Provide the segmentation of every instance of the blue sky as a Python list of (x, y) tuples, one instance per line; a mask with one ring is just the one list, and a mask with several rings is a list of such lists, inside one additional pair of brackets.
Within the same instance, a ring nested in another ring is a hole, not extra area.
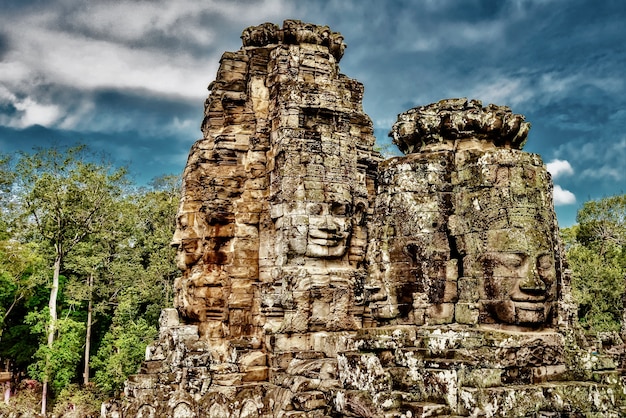
[(0, 6), (0, 152), (30, 151), (35, 146), (87, 144), (95, 151), (104, 150), (119, 164), (128, 164), (137, 184), (163, 174), (181, 174), (190, 147), (199, 136), (207, 85), (214, 79), (221, 53), (239, 49), (241, 31), (248, 26), (292, 18), (329, 26), (344, 35), (348, 47), (340, 64), (342, 72), (365, 83), (364, 109), (373, 120), (379, 145), (389, 144), (387, 134), (398, 113), (415, 106), (428, 104), (444, 98), (467, 97), (510, 107), (533, 124), (525, 150), (540, 154), (554, 177), (556, 210), (561, 226), (573, 225), (577, 210), (584, 201), (626, 192), (626, 172), (626, 46), (626, 1), (620, 0), (256, 0), (3, 0)]

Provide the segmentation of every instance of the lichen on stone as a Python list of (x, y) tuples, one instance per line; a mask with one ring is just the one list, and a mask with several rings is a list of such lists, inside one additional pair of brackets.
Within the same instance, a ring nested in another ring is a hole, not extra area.
[(390, 135), (405, 155), (384, 161), (374, 147), (373, 124), (362, 108), (363, 85), (340, 73), (338, 63), (346, 49), (342, 36), (326, 27), (289, 19), (282, 26), (266, 23), (243, 30), (241, 50), (224, 53), (206, 103), (201, 138), (192, 146), (184, 174), (174, 242), (181, 276), (175, 280), (175, 306), (162, 312), (159, 338), (148, 349), (141, 370), (127, 379), (124, 399), (103, 406), (104, 417), (386, 417), (465, 417), (578, 416), (615, 417), (625, 415), (625, 379), (617, 364), (621, 357), (588, 349), (579, 331), (552, 200), (550, 177), (539, 156), (521, 151), (531, 125), (507, 106), (483, 105), (479, 100), (447, 99), (400, 113)]

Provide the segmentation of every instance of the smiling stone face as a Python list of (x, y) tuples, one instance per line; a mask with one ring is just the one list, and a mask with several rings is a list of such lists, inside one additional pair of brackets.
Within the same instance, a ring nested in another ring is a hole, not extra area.
[(332, 203), (312, 203), (306, 206), (309, 218), (307, 241), (305, 255), (309, 257), (330, 258), (342, 257), (346, 252), (348, 239), (351, 231), (350, 204), (334, 202)]
[(495, 319), (506, 324), (535, 325), (547, 323), (552, 313), (556, 290), (556, 272), (554, 254), (549, 233), (537, 234), (541, 229), (539, 224), (536, 229), (522, 239), (513, 231), (490, 231), (490, 238), (504, 244), (499, 251), (489, 251), (477, 257), (477, 270), (482, 273), (481, 297), (486, 312)]
[(203, 242), (206, 235), (206, 226), (200, 213), (195, 212), (182, 212), (177, 217), (177, 226), (170, 246), (177, 248), (176, 261), (177, 267), (183, 271), (187, 270), (201, 258), (204, 252)]
[(517, 326), (521, 329), (551, 327), (556, 323), (558, 291), (561, 280), (561, 262), (555, 217), (550, 201), (549, 178), (541, 161), (537, 156), (516, 150), (496, 150), (483, 153), (469, 150), (457, 154), (457, 188), (459, 192), (450, 226), (452, 237), (459, 253), (462, 276), (459, 280), (460, 298), (464, 312), (471, 313), (461, 319), (466, 323), (494, 324)]

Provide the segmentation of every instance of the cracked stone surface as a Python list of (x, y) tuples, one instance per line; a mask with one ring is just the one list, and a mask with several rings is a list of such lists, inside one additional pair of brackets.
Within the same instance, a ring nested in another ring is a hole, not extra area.
[(127, 380), (124, 399), (103, 405), (104, 417), (520, 417), (623, 416), (625, 395), (619, 355), (589, 350), (579, 332), (553, 206), (551, 179), (539, 156), (521, 151), (531, 125), (508, 108), (465, 99), (448, 99), (401, 113), (390, 134), (405, 156), (383, 160), (375, 149), (372, 122), (362, 109), (363, 85), (339, 72), (338, 63), (346, 49), (342, 36), (326, 27), (289, 19), (280, 27), (269, 22), (243, 30), (241, 50), (224, 53), (206, 104), (201, 138), (192, 147), (183, 176), (183, 188), (173, 243), (182, 275), (175, 281), (175, 306), (162, 312), (159, 339), (149, 346), (141, 370)]

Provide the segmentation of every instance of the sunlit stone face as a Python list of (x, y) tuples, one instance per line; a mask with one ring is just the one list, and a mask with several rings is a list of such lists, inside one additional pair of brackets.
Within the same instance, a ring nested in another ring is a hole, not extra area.
[(484, 306), (497, 322), (503, 323), (535, 326), (547, 323), (551, 317), (556, 291), (556, 273), (555, 262), (549, 232), (540, 233), (541, 229), (536, 224), (534, 229), (527, 231), (527, 235), (520, 237), (520, 233), (513, 233), (506, 231), (496, 231), (490, 237), (503, 244), (500, 251), (490, 251), (481, 255), (477, 260), (483, 273), (483, 285), (481, 291)]
[(308, 208), (309, 216), (309, 221), (307, 245), (305, 255), (310, 257), (329, 258), (336, 258), (341, 257), (345, 254), (347, 247), (347, 243), (351, 230), (351, 221), (348, 216), (350, 215), (350, 205), (346, 203), (320, 203), (310, 204)]
[(304, 206), (304, 215), (291, 215), (291, 231), (289, 239), (289, 249), (293, 254), (316, 258), (339, 258), (345, 256), (352, 227), (351, 212), (351, 204), (335, 202), (330, 203), (322, 202), (308, 203)]
[(176, 261), (177, 267), (183, 271), (187, 270), (201, 258), (204, 252), (203, 243), (206, 232), (206, 227), (199, 213), (193, 212), (183, 212), (177, 216), (177, 225), (171, 245), (177, 249)]

